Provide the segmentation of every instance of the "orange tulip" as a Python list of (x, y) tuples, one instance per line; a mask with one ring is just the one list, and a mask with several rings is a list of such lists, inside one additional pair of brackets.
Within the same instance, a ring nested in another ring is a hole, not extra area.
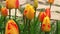
[(19, 0), (6, 0), (6, 7), (11, 9), (14, 8), (19, 8)]
[(51, 8), (46, 8), (45, 12), (48, 17), (51, 18), (50, 9)]
[(7, 16), (8, 15), (8, 11), (7, 8), (2, 8), (1, 11), (2, 16)]
[(43, 22), (43, 20), (46, 16), (46, 13), (44, 12), (40, 12), (39, 15), (38, 19), (39, 17), (39, 21)]
[(43, 21), (42, 26), (42, 31), (47, 32), (49, 32), (51, 30), (51, 26), (49, 17), (47, 16), (46, 16)]
[(54, 2), (54, 0), (48, 0), (48, 3), (53, 4)]
[(29, 19), (30, 19), (30, 20), (34, 18), (34, 14), (35, 10), (34, 10), (33, 6), (32, 6), (29, 4), (27, 4), (24, 11), (24, 15)]
[(14, 20), (9, 20), (6, 25), (5, 34), (19, 34), (18, 26), (17, 25)]

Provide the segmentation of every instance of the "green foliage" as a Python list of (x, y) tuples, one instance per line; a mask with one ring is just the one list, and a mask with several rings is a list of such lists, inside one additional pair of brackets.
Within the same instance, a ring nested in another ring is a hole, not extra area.
[[(38, 34), (45, 34), (45, 32), (42, 32), (41, 29), (41, 24), (38, 19), (38, 17), (36, 17), (36, 20), (34, 24), (33, 20), (34, 22), (33, 18), (30, 23), (30, 34), (35, 34), (33, 33)], [(16, 22), (19, 28), (20, 32), (20, 34), (24, 34), (22, 33), (27, 34), (28, 34), (28, 26), (29, 22), (27, 18), (27, 23), (24, 24), (23, 18), (17, 17)], [(0, 16), (0, 33), (4, 28), (3, 24), (4, 26), (4, 17), (2, 16)], [(56, 33), (54, 31), (55, 27), (56, 27), (54, 23), (52, 23), (51, 26), (51, 32), (50, 30), (49, 34), (51, 33), (52, 34), (53, 32)], [(58, 21), (58, 34), (60, 34), (60, 21)], [(7, 22), (9, 19), (7, 16), (5, 21)], [(15, 16), (12, 16), (12, 19), (15, 20)], [(25, 31), (24, 32), (24, 30), (25, 30)], [(34, 31), (35, 31), (35, 32), (34, 33)]]

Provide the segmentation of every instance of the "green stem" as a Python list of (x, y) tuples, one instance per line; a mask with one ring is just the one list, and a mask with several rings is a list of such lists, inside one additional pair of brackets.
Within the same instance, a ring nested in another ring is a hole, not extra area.
[(36, 12), (36, 7), (35, 9), (34, 17), (34, 21), (35, 23)]
[(9, 9), (9, 19), (11, 19), (11, 9)]
[(28, 27), (28, 34), (32, 34), (30, 32), (30, 24), (31, 20), (29, 20)]
[(45, 32), (45, 34), (49, 34), (49, 32)]
[(15, 22), (16, 20), (17, 9), (15, 9)]
[(35, 22), (36, 18), (35, 20), (36, 14), (36, 8), (35, 8), (34, 19), (34, 34), (36, 34), (35, 31)]
[(44, 33), (47, 34), (47, 32)]
[(5, 30), (6, 20), (5, 22), (6, 17), (4, 17), (4, 29), (3, 33), (5, 34)]
[(25, 33), (25, 16), (23, 14), (23, 23), (24, 25), (23, 34)]
[(25, 34), (27, 30), (26, 31), (27, 27), (27, 22), (28, 24), (27, 20), (28, 21), (26, 17), (24, 17), (23, 21), (24, 19), (24, 25), (23, 34)]
[(38, 16), (34, 23), (34, 34), (36, 34), (36, 29), (38, 28), (36, 28), (38, 23), (38, 19), (39, 15)]
[(58, 34), (58, 21), (57, 19), (56, 24), (57, 24), (56, 27), (56, 34)]
[(3, 34), (3, 29), (1, 33), (2, 34)]
[(41, 22), (40, 30), (39, 34), (41, 34), (42, 30), (41, 26), (42, 28), (42, 24)]

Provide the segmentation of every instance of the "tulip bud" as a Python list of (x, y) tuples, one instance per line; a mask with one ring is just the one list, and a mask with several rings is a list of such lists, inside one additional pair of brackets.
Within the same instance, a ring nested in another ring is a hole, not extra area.
[(39, 15), (38, 19), (39, 17), (39, 21), (43, 22), (43, 20), (46, 16), (46, 13), (44, 12), (40, 12)]
[(53, 4), (54, 2), (54, 0), (48, 0), (48, 3)]
[(48, 17), (50, 18), (51, 16), (50, 12), (50, 8), (46, 8), (45, 12)]
[(46, 16), (43, 21), (42, 26), (42, 31), (47, 32), (49, 32), (51, 30), (51, 26), (49, 17), (47, 16)]
[(14, 20), (9, 20), (6, 25), (5, 34), (19, 34), (18, 26), (17, 25)]
[(1, 12), (2, 16), (7, 16), (8, 14), (8, 12), (7, 8), (1, 8)]
[(19, 0), (6, 0), (6, 7), (10, 9), (14, 8), (18, 8), (19, 6)]
[(34, 8), (37, 8), (38, 6), (38, 0), (34, 0)]
[(29, 19), (30, 19), (30, 20), (34, 18), (34, 14), (35, 10), (34, 10), (33, 6), (32, 6), (29, 4), (27, 4), (24, 11), (24, 15)]

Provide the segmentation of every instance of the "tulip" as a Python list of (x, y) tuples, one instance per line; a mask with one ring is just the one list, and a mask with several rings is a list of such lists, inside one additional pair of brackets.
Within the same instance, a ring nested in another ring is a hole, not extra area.
[(6, 7), (10, 9), (15, 8), (19, 8), (19, 0), (6, 0)]
[(47, 32), (49, 32), (51, 30), (51, 26), (49, 17), (47, 16), (46, 16), (43, 21), (42, 26), (42, 31)]
[(38, 6), (38, 0), (34, 0), (34, 8), (37, 8)]
[(8, 14), (8, 12), (7, 8), (1, 8), (1, 12), (2, 16), (7, 16)]
[(40, 12), (39, 15), (38, 20), (39, 18), (39, 21), (43, 22), (43, 20), (46, 16), (46, 13), (44, 12)]
[(48, 0), (48, 3), (53, 4), (54, 2), (54, 0)]
[(19, 34), (18, 26), (17, 25), (14, 20), (9, 20), (6, 25), (5, 32), (5, 34)]
[(34, 18), (34, 14), (35, 10), (34, 10), (33, 6), (32, 6), (29, 4), (27, 4), (24, 11), (24, 15), (30, 20)]
[(46, 8), (45, 12), (48, 17), (50, 18), (51, 16), (50, 12), (50, 8)]

